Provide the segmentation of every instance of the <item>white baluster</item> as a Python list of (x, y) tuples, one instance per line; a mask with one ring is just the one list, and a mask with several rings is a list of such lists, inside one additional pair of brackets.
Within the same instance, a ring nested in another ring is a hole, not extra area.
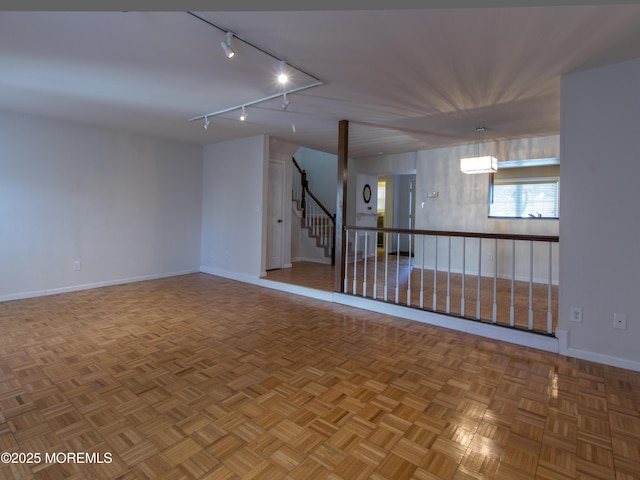
[(425, 257), (425, 236), (421, 234), (422, 244), (422, 266), (420, 278), (421, 281), (420, 286), (420, 309), (424, 308), (424, 279)]
[(357, 280), (357, 275), (356, 270), (357, 264), (358, 242), (358, 230), (353, 231), (355, 235), (354, 248), (354, 256), (353, 277), (353, 292), (354, 296), (357, 292), (356, 284)]
[(377, 297), (377, 273), (378, 267), (377, 268), (378, 259), (377, 242), (378, 234), (377, 230), (374, 234), (374, 269), (373, 292), (373, 298), (376, 299)]
[(412, 237), (410, 234), (408, 237), (408, 272), (407, 295), (407, 305), (410, 306), (411, 304), (411, 259)]
[(400, 261), (400, 235), (398, 232), (397, 236), (396, 259), (396, 277), (395, 300), (395, 304), (399, 303), (399, 283)]
[(547, 333), (551, 334), (553, 329), (552, 324), (553, 315), (552, 314), (552, 246), (553, 246), (552, 242), (549, 242), (549, 251), (548, 255), (549, 259), (548, 272), (549, 272), (548, 287), (548, 301), (547, 324)]
[(462, 273), (461, 296), (461, 316), (465, 316), (465, 275), (466, 253), (466, 237), (462, 237)]
[(349, 243), (349, 230), (345, 230), (344, 232), (345, 238), (346, 252), (344, 252), (344, 263), (345, 261), (344, 270), (344, 279), (343, 284), (344, 282), (343, 289), (344, 293), (348, 293), (348, 267), (349, 247), (348, 249)]
[(313, 205), (314, 218), (313, 221), (313, 227), (314, 235), (318, 237), (318, 221), (319, 217), (318, 212), (319, 210), (314, 200)]
[(437, 310), (437, 281), (438, 259), (438, 236), (435, 236), (435, 258), (434, 265), (433, 284), (434, 282), (433, 289), (433, 311)]
[(498, 240), (497, 237), (494, 241), (494, 275), (493, 294), (493, 298), (492, 319), (493, 323), (497, 323), (497, 274), (498, 268), (497, 269), (498, 260)]
[(515, 291), (515, 277), (516, 255), (515, 240), (512, 240), (512, 264), (511, 285), (511, 289), (510, 312), (510, 326), (515, 326), (515, 307), (514, 303)]
[(447, 286), (446, 307), (446, 312), (450, 314), (450, 288), (451, 266), (451, 236), (449, 236), (448, 239), (448, 256), (447, 279)]
[(368, 249), (368, 245), (369, 231), (365, 232), (364, 245), (364, 253), (363, 258), (364, 256), (363, 279), (363, 297), (367, 297), (367, 277)]
[(482, 273), (481, 275), (482, 255), (482, 240), (479, 236), (478, 241), (478, 268), (477, 287), (477, 291), (476, 314), (476, 319), (480, 320), (481, 316), (481, 302), (480, 298), (481, 292), (481, 281)]
[(383, 297), (384, 301), (388, 301), (388, 265), (389, 243), (389, 232), (385, 232), (385, 264), (384, 269), (385, 273), (384, 278), (384, 292)]
[(529, 299), (528, 322), (528, 329), (533, 331), (533, 270), (533, 262), (534, 258), (533, 247), (533, 241), (530, 241), (530, 269), (529, 292)]

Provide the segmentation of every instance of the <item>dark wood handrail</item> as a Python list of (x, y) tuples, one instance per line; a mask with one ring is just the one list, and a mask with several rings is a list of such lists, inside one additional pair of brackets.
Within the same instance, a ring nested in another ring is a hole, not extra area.
[(336, 220), (335, 219), (335, 215), (330, 213), (328, 210), (317, 198), (308, 188), (307, 186), (304, 186), (305, 190), (311, 197), (316, 203), (331, 220), (335, 227)]
[(293, 163), (296, 168), (302, 175), (303, 171), (293, 156), (292, 159)]
[(469, 232), (452, 231), (430, 230), (409, 229), (381, 228), (354, 226), (344, 226), (342, 230), (348, 230), (369, 231), (395, 233), (414, 235), (447, 236), (456, 237), (479, 238), (501, 239), (510, 240), (538, 241), (559, 243), (559, 236), (528, 235), (493, 233)]
[(331, 220), (335, 227), (336, 220), (335, 219), (335, 215), (331, 213), (313, 193), (308, 187), (308, 182), (306, 179), (306, 171), (302, 169), (297, 162), (293, 156), (292, 161), (294, 165), (301, 175), (302, 177), (302, 185), (304, 192), (308, 193), (309, 195), (316, 203), (322, 210)]

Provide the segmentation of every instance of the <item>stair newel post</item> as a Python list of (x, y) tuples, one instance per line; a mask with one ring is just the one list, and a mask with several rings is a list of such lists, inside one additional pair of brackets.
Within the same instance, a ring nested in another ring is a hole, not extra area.
[(302, 192), (301, 195), (301, 203), (302, 217), (306, 219), (306, 190), (308, 186), (308, 183), (306, 170), (302, 170), (301, 177)]

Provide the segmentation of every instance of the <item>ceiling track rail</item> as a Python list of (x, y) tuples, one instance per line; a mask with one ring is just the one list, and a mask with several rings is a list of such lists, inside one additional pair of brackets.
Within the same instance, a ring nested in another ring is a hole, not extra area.
[(323, 85), (323, 82), (317, 77), (295, 66), (288, 63), (274, 54), (255, 44), (246, 40), (220, 25), (217, 24), (205, 16), (195, 12), (187, 11), (186, 13), (202, 21), (226, 34), (228, 37), (232, 36), (236, 39), (249, 46), (266, 55), (312, 79), (312, 83), (295, 88), (284, 90), (282, 92), (258, 99), (246, 102), (242, 104), (209, 113), (196, 116), (188, 119), (189, 122), (204, 119), (207, 123), (209, 117), (213, 117), (241, 109), (244, 113), (246, 107), (253, 106), (282, 96), (285, 100), (285, 104), (288, 106), (287, 95)]
[[(235, 33), (231, 33), (233, 37), (245, 44), (280, 62), (285, 62), (288, 66), (313, 79), (314, 81), (322, 83), (320, 79), (314, 75), (311, 74), (298, 67), (287, 62), (283, 59), (255, 44), (239, 36)], [(231, 30), (217, 24), (205, 16), (196, 12), (188, 11), (186, 13), (210, 25), (224, 33), (231, 32)]]

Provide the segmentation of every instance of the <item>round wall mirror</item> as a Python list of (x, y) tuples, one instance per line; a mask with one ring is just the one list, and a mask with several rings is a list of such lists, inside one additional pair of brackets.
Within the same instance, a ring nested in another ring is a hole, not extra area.
[(365, 202), (365, 203), (369, 203), (371, 199), (371, 188), (369, 184), (365, 184), (364, 188), (363, 189), (363, 198)]

